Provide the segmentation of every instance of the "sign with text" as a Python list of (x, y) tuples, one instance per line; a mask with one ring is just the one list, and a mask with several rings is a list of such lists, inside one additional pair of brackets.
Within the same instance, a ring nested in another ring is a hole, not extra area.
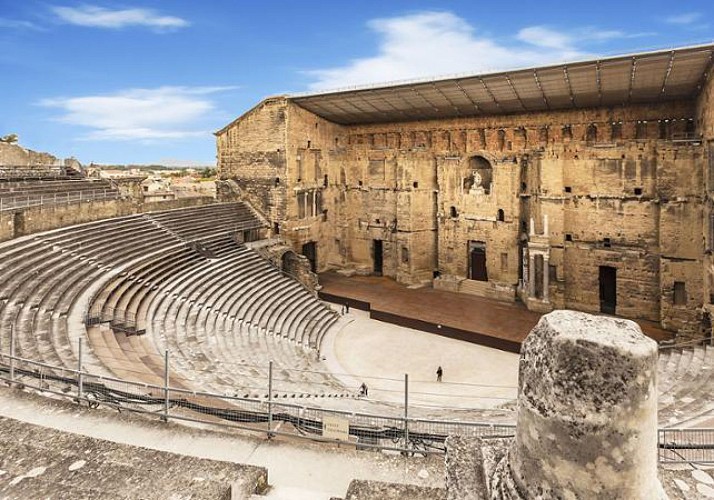
[(349, 420), (341, 417), (326, 415), (323, 418), (323, 437), (325, 438), (337, 440), (347, 441), (349, 437)]

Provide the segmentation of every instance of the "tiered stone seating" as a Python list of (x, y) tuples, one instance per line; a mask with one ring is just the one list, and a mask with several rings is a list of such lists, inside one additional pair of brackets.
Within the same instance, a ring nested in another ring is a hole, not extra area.
[(659, 420), (661, 426), (674, 427), (681, 425), (687, 426), (696, 425), (699, 420), (705, 420), (713, 418), (710, 412), (714, 411), (714, 398), (712, 394), (712, 387), (714, 383), (714, 348), (710, 346), (687, 346), (683, 347), (666, 347), (660, 350), (659, 375)]
[(72, 370), (78, 366), (77, 340), (85, 336), (89, 341), (83, 357), (83, 367), (96, 375), (111, 376), (162, 386), (164, 367), (163, 349), (170, 349), (172, 386), (265, 398), (269, 360), (274, 361), (276, 394), (286, 397), (342, 397), (353, 394), (321, 370), (314, 348), (339, 317), (304, 288), (233, 237), (236, 232), (254, 230), (262, 225), (243, 204), (219, 204), (209, 206), (136, 215), (65, 228), (0, 244), (0, 342), (4, 351), (9, 351), (10, 332), (14, 330), (17, 355)]
[(47, 205), (73, 203), (101, 199), (116, 199), (121, 197), (120, 193), (108, 180), (99, 180), (60, 178), (49, 180), (4, 180), (0, 178), (0, 206), (2, 210), (8, 210), (41, 204)]
[(212, 238), (216, 236), (217, 228), (222, 228), (224, 233), (241, 231), (256, 228), (256, 218), (245, 204), (214, 204), (188, 210), (174, 210), (145, 214), (146, 218), (161, 226), (183, 240), (190, 241)]
[[(177, 274), (160, 287), (157, 300), (151, 305), (147, 327), (160, 341), (162, 347), (180, 355), (173, 363), (183, 363), (182, 371), (195, 374), (205, 388), (223, 393), (226, 389), (264, 392), (265, 388), (254, 388), (256, 377), (266, 383), (268, 363), (273, 360), (277, 368), (319, 371), (314, 354), (299, 346), (302, 341), (316, 340), (337, 320), (337, 316), (294, 281), (284, 276), (252, 250), (234, 244), (233, 252), (220, 259), (202, 263), (183, 275)], [(284, 384), (281, 393), (290, 392), (292, 397), (303, 397), (317, 392), (344, 395), (341, 385), (321, 374), (294, 375)], [(269, 330), (270, 316), (279, 312), (296, 317), (293, 322), (284, 322), (283, 330)], [(301, 330), (307, 330), (305, 335), (297, 334)]]
[[(79, 298), (111, 281), (133, 262), (142, 259), (157, 260), (168, 266), (172, 262), (164, 256), (182, 252), (196, 255), (187, 249), (185, 241), (174, 237), (171, 232), (158, 230), (156, 225), (137, 215), (65, 228), (0, 244), (0, 343), (4, 352), (9, 352), (11, 331), (15, 332), (17, 355), (72, 369), (77, 367), (76, 342), (83, 334), (80, 330), (82, 322), (72, 324), (72, 310), (82, 315), (81, 308), (76, 303)], [(96, 356), (86, 353), (85, 364), (102, 376), (113, 373), (105, 369)], [(216, 234), (223, 234), (228, 230), (228, 226), (214, 225)], [(105, 338), (102, 345), (105, 349), (118, 347), (109, 340)], [(97, 340), (97, 331), (89, 334)], [(199, 211), (199, 217), (210, 212)], [(137, 305), (141, 301), (136, 294)]]

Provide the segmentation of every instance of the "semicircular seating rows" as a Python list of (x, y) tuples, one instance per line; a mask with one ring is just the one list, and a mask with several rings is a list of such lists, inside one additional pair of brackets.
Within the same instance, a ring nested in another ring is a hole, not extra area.
[[(204, 390), (247, 391), (257, 375), (264, 375), (269, 359), (274, 360), (279, 387), (281, 370), (305, 368), (309, 374), (296, 382), (321, 382), (323, 393), (341, 390), (337, 382), (315, 371), (315, 351), (326, 331), (336, 322), (339, 316), (300, 285), (234, 239), (234, 234), (258, 230), (262, 225), (247, 205), (232, 203), (135, 215), (74, 226), (0, 243), (0, 346), (6, 354), (10, 349), (10, 335), (14, 331), (16, 355), (72, 370), (78, 366), (77, 340), (88, 335), (90, 349), (83, 352), (83, 368), (99, 376), (115, 376), (147, 383), (163, 383), (163, 348), (171, 349), (172, 386)], [(286, 390), (297, 389), (292, 376), (283, 385)], [(225, 369), (209, 371), (207, 367), (229, 362)], [(240, 367), (243, 361), (256, 366), (248, 371)], [(212, 337), (210, 350), (206, 342), (208, 334)], [(220, 331), (224, 338), (214, 337)]]
[(121, 197), (121, 193), (109, 180), (99, 179), (60, 177), (26, 180), (0, 177), (0, 210), (10, 210), (23, 207), (41, 205), (58, 205), (85, 201), (111, 199), (117, 199)]
[(714, 347), (707, 345), (695, 346), (691, 345), (680, 347), (665, 347), (660, 350), (658, 377), (659, 383), (659, 394), (658, 398), (659, 408), (658, 418), (661, 426), (669, 427), (684, 426), (688, 427), (705, 425), (711, 428), (714, 421), (714, 399), (712, 395), (712, 388), (714, 384)]
[[(10, 332), (14, 332), (17, 356), (72, 370), (77, 369), (77, 340), (88, 336), (90, 347), (83, 355), (83, 368), (98, 376), (112, 376), (162, 385), (165, 348), (171, 352), (171, 381), (174, 386), (253, 397), (265, 397), (268, 363), (273, 360), (275, 391), (282, 397), (350, 397), (338, 380), (327, 374), (315, 355), (326, 332), (336, 323), (338, 316), (295, 281), (286, 277), (248, 246), (236, 242), (234, 234), (258, 229), (262, 225), (247, 205), (235, 203), (134, 215), (58, 229), (0, 243), (0, 349), (10, 352)], [(703, 346), (663, 349), (660, 355), (660, 423), (667, 426), (695, 424), (711, 420), (714, 404), (710, 388), (714, 369), (714, 349)], [(352, 401), (349, 408), (365, 408), (366, 401)]]

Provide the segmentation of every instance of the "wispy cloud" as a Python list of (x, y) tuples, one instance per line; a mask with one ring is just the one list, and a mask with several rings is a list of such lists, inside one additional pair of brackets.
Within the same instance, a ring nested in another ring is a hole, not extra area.
[(0, 18), (0, 28), (2, 28), (28, 30), (42, 31), (44, 29), (32, 22), (23, 20), (10, 19), (4, 18)]
[(206, 135), (208, 131), (195, 129), (197, 123), (205, 123), (215, 110), (215, 105), (207, 96), (232, 89), (235, 87), (185, 87), (165, 86), (152, 89), (130, 89), (107, 95), (99, 95), (53, 98), (42, 100), (39, 105), (63, 110), (63, 114), (57, 119), (65, 123), (92, 129), (80, 138), (84, 140), (105, 140), (122, 141), (129, 140), (152, 141), (176, 139)]
[(618, 39), (628, 39), (652, 36), (657, 34), (653, 32), (639, 32), (629, 33), (619, 30), (605, 30), (592, 27), (582, 27), (577, 30), (577, 33), (568, 31), (560, 31), (544, 26), (532, 26), (521, 29), (516, 35), (516, 39), (531, 45), (564, 50), (564, 49), (577, 50), (574, 48), (586, 42), (593, 43), (605, 42)]
[(178, 17), (162, 15), (153, 10), (140, 8), (115, 10), (91, 5), (84, 5), (77, 7), (56, 6), (51, 8), (55, 15), (62, 21), (70, 24), (87, 27), (114, 29), (120, 29), (134, 26), (147, 27), (159, 31), (170, 31), (189, 26), (190, 22)]
[(690, 12), (686, 13), (675, 15), (670, 16), (665, 19), (666, 22), (671, 24), (686, 25), (692, 24), (700, 20), (702, 16), (702, 14), (698, 12)]
[(362, 84), (464, 72), (482, 72), (524, 66), (546, 64), (582, 58), (593, 54), (582, 48), (583, 41), (603, 42), (619, 38), (628, 38), (647, 35), (647, 33), (627, 34), (621, 31), (584, 28), (577, 31), (559, 31), (543, 26), (524, 27), (511, 39), (495, 39), (479, 32), (465, 20), (450, 12), (438, 12), (428, 11), (397, 17), (371, 20), (368, 25), (378, 39), (378, 50), (375, 56), (356, 59), (343, 66), (306, 71), (315, 81), (309, 86), (313, 90), (331, 89)]

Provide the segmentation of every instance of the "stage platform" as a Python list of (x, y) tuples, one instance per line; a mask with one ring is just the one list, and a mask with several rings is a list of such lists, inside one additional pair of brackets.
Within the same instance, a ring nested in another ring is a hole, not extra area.
[[(357, 276), (347, 277), (334, 272), (319, 274), (319, 281), (322, 286), (319, 295), (324, 300), (368, 311), (371, 318), (511, 352), (519, 352), (521, 344), (529, 332), (540, 318), (541, 314), (527, 310), (520, 302), (509, 303), (463, 294), (434, 289), (430, 287), (412, 289), (399, 284), (390, 278), (371, 276)], [(657, 341), (672, 339), (672, 334), (658, 327), (656, 323), (637, 320), (644, 332)]]

